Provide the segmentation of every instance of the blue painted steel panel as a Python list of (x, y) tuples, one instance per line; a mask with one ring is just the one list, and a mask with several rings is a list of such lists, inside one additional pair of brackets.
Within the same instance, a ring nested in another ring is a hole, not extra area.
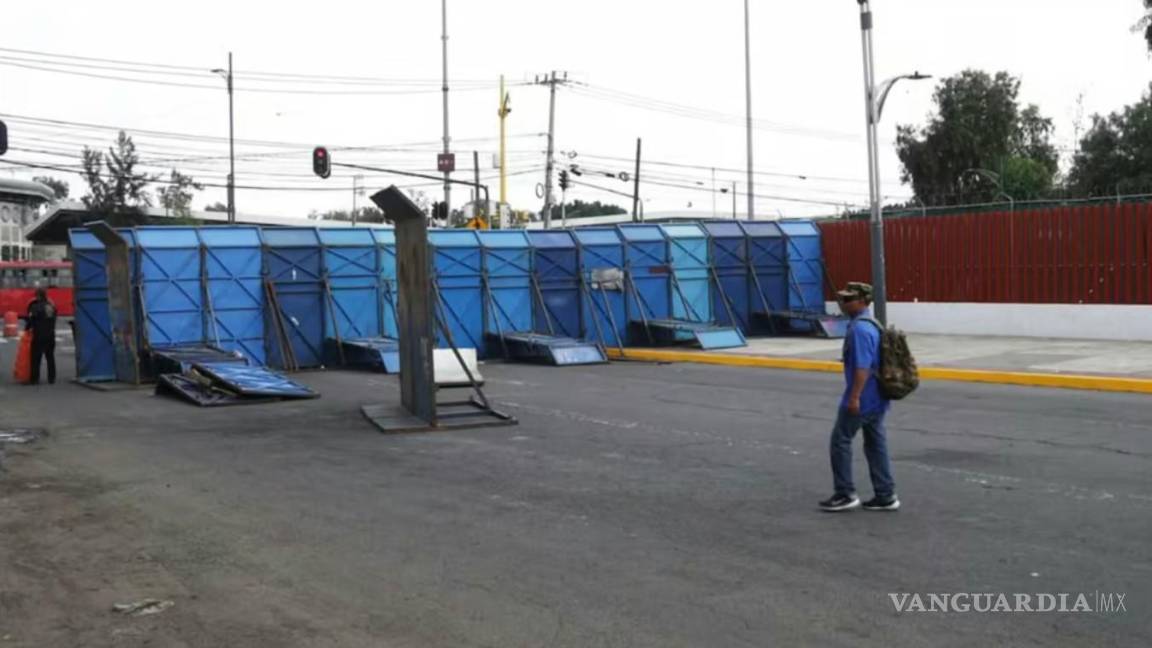
[(609, 275), (613, 271), (619, 272), (622, 278), (625, 267), (624, 246), (616, 228), (611, 227), (573, 229), (573, 234), (577, 240), (584, 293), (584, 315), (583, 330), (585, 339), (602, 342), (606, 346), (618, 347), (627, 344), (628, 321), (623, 281), (616, 285), (602, 281), (607, 270)]
[[(789, 310), (822, 314), (826, 312), (824, 298), (824, 269), (821, 245), (820, 231), (814, 223), (806, 221), (793, 221), (780, 224), (787, 241), (789, 276)], [(798, 330), (811, 330), (811, 323), (793, 320), (792, 327)]]
[[(280, 314), (298, 366), (302, 368), (317, 367), (322, 365), (326, 313), (323, 283), (323, 262), (321, 245), (315, 228), (264, 228), (262, 232), (264, 247), (265, 277), (271, 282), (280, 306)], [(285, 366), (274, 335), (268, 335), (268, 361), (275, 366)], [(266, 324), (267, 331), (276, 331), (274, 322)], [(277, 316), (268, 308), (269, 317)]]
[(194, 368), (199, 372), (210, 377), (230, 391), (246, 396), (271, 396), (283, 398), (313, 398), (319, 396), (313, 390), (282, 375), (265, 368), (232, 363), (197, 363)]
[[(753, 313), (781, 311), (789, 309), (788, 286), (789, 268), (786, 239), (778, 223), (749, 221), (741, 224), (747, 234), (748, 258), (750, 277), (750, 308)], [(753, 317), (751, 322), (763, 321)]]
[[(484, 349), (484, 308), (482, 274), (483, 262), (479, 238), (474, 230), (441, 230), (429, 230), (428, 236), (432, 259), (432, 276), (436, 286), (440, 305), (437, 311), (451, 332), (453, 340), (458, 348), (475, 348), (480, 355)], [(438, 329), (438, 343), (441, 348), (449, 347), (448, 341)]]
[(73, 264), (75, 316), (76, 376), (81, 381), (95, 382), (115, 380), (115, 359), (108, 305), (108, 290), (104, 246), (92, 233), (84, 229), (73, 229), (69, 233)]
[(318, 233), (323, 249), (324, 272), (327, 285), (326, 304), (329, 313), (325, 320), (327, 337), (341, 339), (379, 336), (381, 329), (381, 316), (378, 263), (379, 259), (377, 243), (370, 230), (365, 228), (319, 228)]
[(528, 236), (533, 249), (533, 261), (534, 277), (540, 292), (534, 304), (533, 318), (535, 331), (551, 332), (559, 336), (575, 338), (584, 337), (582, 322), (583, 305), (580, 284), (580, 267), (577, 243), (571, 232), (555, 230), (551, 231), (529, 231)]
[(204, 343), (205, 338), (205, 311), (202, 289), (200, 241), (195, 228), (181, 227), (140, 227), (135, 230), (139, 254), (141, 311), (144, 316), (149, 347), (157, 348)]
[[(669, 319), (672, 315), (672, 292), (668, 242), (659, 225), (632, 224), (619, 226), (619, 234), (624, 243), (626, 268), (629, 274), (629, 288), (626, 292), (626, 309), (629, 320), (634, 323), (643, 319)], [(638, 331), (644, 341), (649, 341), (644, 331)], [(641, 341), (633, 339), (634, 343)]]
[(377, 245), (379, 276), (381, 334), (386, 337), (398, 339), (397, 284), (395, 233), (393, 229), (373, 228), (372, 233)]
[(204, 291), (207, 321), (206, 339), (218, 347), (240, 353), (254, 364), (261, 365), (266, 364), (265, 331), (265, 298), (263, 286), (262, 248), (259, 227), (202, 227), (198, 232), (203, 252)]
[[(484, 275), (488, 287), (485, 295), (486, 311), (486, 334), (499, 335), (514, 332), (531, 332), (533, 328), (532, 247), (527, 235), (522, 230), (509, 230), (497, 231), (487, 230), (478, 233), (483, 250)], [(499, 340), (486, 338), (488, 355), (495, 355), (503, 352)]]
[(669, 260), (673, 270), (672, 315), (674, 319), (699, 322), (711, 322), (713, 318), (710, 290), (709, 239), (704, 229), (697, 224), (675, 224), (661, 226), (669, 242)]
[(717, 323), (737, 326), (746, 334), (750, 329), (750, 300), (747, 261), (747, 248), (746, 237), (743, 230), (736, 221), (703, 223), (703, 227), (709, 234), (710, 258), (714, 274), (712, 284), (713, 312)]

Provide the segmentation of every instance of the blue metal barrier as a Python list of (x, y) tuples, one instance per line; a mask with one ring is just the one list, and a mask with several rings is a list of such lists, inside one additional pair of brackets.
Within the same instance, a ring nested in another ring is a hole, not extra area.
[(534, 278), (539, 291), (533, 313), (534, 329), (572, 338), (588, 337), (584, 331), (582, 324), (583, 309), (578, 246), (571, 231), (553, 230), (549, 231), (529, 231), (528, 236), (534, 250)]
[(69, 231), (70, 246), (72, 251), (74, 284), (76, 368), (77, 379), (83, 382), (115, 381), (115, 368), (115, 357), (108, 306), (109, 301), (104, 246), (92, 233), (84, 229), (73, 229)]
[(605, 346), (620, 347), (627, 345), (627, 311), (624, 298), (625, 279), (624, 274), (625, 264), (623, 243), (616, 228), (612, 227), (575, 228), (573, 234), (578, 242), (584, 312), (583, 332), (585, 339), (594, 340)]
[(198, 230), (203, 256), (203, 290), (208, 324), (206, 334), (207, 341), (219, 348), (240, 353), (253, 364), (262, 365), (266, 363), (265, 331), (265, 295), (263, 285), (263, 264), (260, 231), (258, 227), (203, 227)]
[(660, 226), (669, 242), (669, 258), (674, 280), (672, 299), (672, 314), (675, 319), (703, 322), (713, 322), (712, 300), (710, 294), (711, 277), (708, 253), (709, 241), (706, 231), (698, 224), (672, 224)]
[(324, 278), (328, 315), (325, 319), (325, 335), (329, 338), (347, 339), (378, 336), (381, 329), (379, 297), (380, 293), (377, 243), (370, 230), (363, 228), (318, 228), (324, 265)]
[[(787, 245), (787, 258), (789, 274), (789, 283), (788, 304), (791, 311), (821, 315), (827, 313), (824, 298), (824, 270), (822, 256), (820, 232), (814, 222), (798, 221), (780, 223)], [(810, 321), (790, 320), (791, 327), (797, 331), (811, 331), (813, 325)]]
[(709, 236), (712, 282), (713, 314), (717, 322), (738, 327), (747, 334), (750, 330), (750, 302), (746, 237), (743, 230), (737, 222), (710, 222), (702, 224)]
[[(297, 367), (302, 368), (322, 366), (326, 306), (323, 281), (323, 262), (320, 242), (315, 228), (265, 228), (262, 232), (264, 248), (265, 276), (270, 288), (270, 296), (277, 303), (268, 305), (268, 331), (283, 330), (286, 336)], [(290, 363), (280, 348), (278, 335), (268, 335), (268, 360), (273, 366), (286, 367)]]
[(531, 243), (524, 231), (510, 230), (493, 231), (489, 230), (478, 233), (483, 251), (483, 272), (485, 283), (485, 301), (486, 307), (485, 322), (486, 356), (496, 356), (503, 352), (501, 337), (512, 332), (531, 332), (533, 328), (532, 252)]
[(398, 338), (397, 287), (395, 232), (391, 229), (373, 228), (371, 231), (377, 246), (379, 275), (379, 295), (381, 327), (379, 333), (385, 337), (394, 339)]
[(776, 222), (756, 221), (747, 221), (740, 223), (746, 234), (747, 240), (750, 301), (749, 307), (752, 314), (750, 325), (759, 331), (765, 328), (776, 333), (778, 326), (771, 313), (788, 310), (789, 306), (788, 291), (789, 270), (786, 240), (780, 227)]
[[(455, 346), (462, 348), (475, 348), (478, 354), (483, 354), (484, 320), (484, 307), (482, 273), (483, 262), (479, 238), (474, 230), (459, 229), (449, 230), (440, 229), (427, 232), (432, 260), (432, 278), (439, 300), (436, 311), (451, 332)], [(442, 349), (449, 346), (442, 332), (438, 330), (438, 344)]]
[(140, 291), (138, 295), (140, 310), (145, 322), (144, 334), (149, 346), (155, 348), (202, 344), (205, 339), (205, 307), (201, 285), (202, 279), (200, 240), (195, 229), (186, 227), (140, 227), (135, 230), (139, 253)]
[(619, 234), (624, 244), (626, 275), (626, 310), (630, 323), (630, 342), (635, 343), (641, 340), (653, 343), (647, 322), (651, 320), (667, 320), (672, 317), (671, 288), (671, 269), (669, 263), (668, 242), (659, 225), (632, 224), (619, 226)]

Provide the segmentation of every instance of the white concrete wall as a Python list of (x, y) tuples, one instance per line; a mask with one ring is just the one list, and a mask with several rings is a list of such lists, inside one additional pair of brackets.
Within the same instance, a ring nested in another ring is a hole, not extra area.
[[(1152, 341), (1152, 305), (1001, 304), (971, 303), (890, 302), (887, 307), (890, 323), (910, 333), (1006, 336), (1139, 341)], [(839, 312), (836, 303), (828, 303), (829, 312)]]

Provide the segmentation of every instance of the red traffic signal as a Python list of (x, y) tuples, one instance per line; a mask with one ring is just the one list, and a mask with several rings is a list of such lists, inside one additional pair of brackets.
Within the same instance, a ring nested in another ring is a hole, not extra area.
[(329, 153), (325, 147), (317, 147), (313, 149), (312, 164), (314, 173), (321, 178), (328, 178), (331, 173), (331, 163)]

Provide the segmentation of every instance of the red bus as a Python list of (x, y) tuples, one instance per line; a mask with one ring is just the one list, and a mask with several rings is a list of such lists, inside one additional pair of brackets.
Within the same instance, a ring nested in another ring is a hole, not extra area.
[(73, 289), (73, 269), (70, 261), (7, 261), (0, 263), (0, 315), (11, 310), (22, 316), (26, 314), (28, 305), (34, 298), (35, 289), (39, 287), (46, 288), (50, 299), (55, 303), (59, 316), (74, 316)]

